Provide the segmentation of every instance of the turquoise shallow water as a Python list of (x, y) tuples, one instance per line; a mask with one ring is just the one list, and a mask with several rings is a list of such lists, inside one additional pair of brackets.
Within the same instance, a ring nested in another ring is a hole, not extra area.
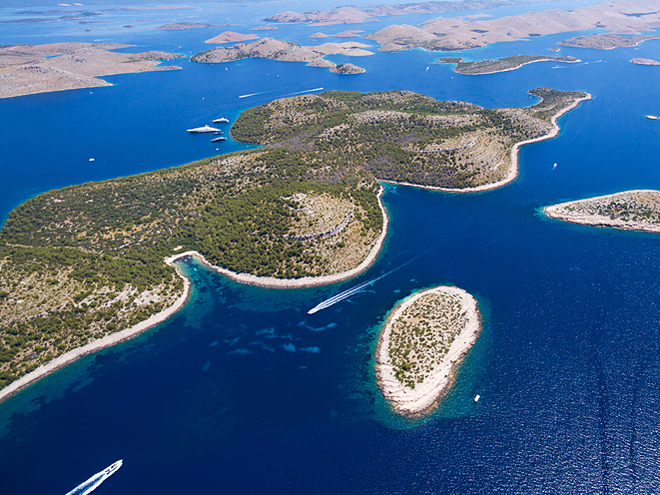
[[(216, 67), (177, 61), (183, 71), (111, 77), (114, 87), (0, 100), (0, 147), (3, 151), (0, 211), (2, 217), (31, 195), (56, 187), (173, 166), (217, 153), (206, 138), (185, 134), (185, 129), (221, 115), (234, 119), (242, 109), (310, 88), (374, 91), (408, 89), (438, 98), (470, 101), (487, 107), (532, 105), (527, 90), (541, 86), (590, 92), (595, 97), (561, 119), (559, 137), (522, 148), (520, 179), (503, 189), (476, 195), (452, 195), (389, 186), (384, 199), (392, 220), (386, 247), (376, 264), (360, 278), (337, 286), (293, 291), (266, 290), (234, 284), (190, 261), (181, 264), (193, 281), (193, 297), (183, 310), (168, 322), (134, 340), (75, 363), (0, 405), (0, 494), (64, 493), (121, 457), (125, 465), (99, 489), (107, 493), (523, 493), (584, 494), (653, 493), (660, 489), (657, 455), (660, 424), (660, 337), (658, 236), (573, 226), (543, 218), (538, 208), (551, 203), (632, 188), (660, 188), (660, 127), (643, 116), (660, 113), (657, 70), (629, 64), (632, 57), (660, 58), (660, 41), (649, 41), (637, 49), (595, 50), (562, 49), (585, 62), (555, 70), (552, 63), (531, 64), (517, 71), (477, 77), (455, 75), (448, 66), (432, 65), (437, 55), (428, 52), (382, 53), (356, 61), (369, 72), (348, 78), (298, 64), (253, 60)], [(436, 415), (414, 425), (391, 416), (373, 384), (372, 356), (379, 324), (392, 305), (415, 290), (442, 283), (455, 284), (476, 295), (486, 318), (483, 334), (459, 370), (456, 384)], [(111, 37), (150, 48), (195, 52), (203, 47), (199, 33), (117, 29)], [(563, 35), (465, 52), (472, 59), (544, 52)], [(311, 316), (306, 311), (325, 298), (413, 261), (350, 299)], [(14, 43), (37, 38), (42, 26), (3, 27)], [(281, 32), (299, 41), (320, 29), (292, 25)], [(228, 140), (218, 152), (246, 147)], [(56, 27), (69, 36), (79, 25)], [(258, 22), (254, 12), (244, 22)]]

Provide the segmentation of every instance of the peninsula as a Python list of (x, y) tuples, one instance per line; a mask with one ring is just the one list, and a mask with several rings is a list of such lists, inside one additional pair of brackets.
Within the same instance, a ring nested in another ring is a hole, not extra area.
[(459, 191), (498, 187), (516, 177), (516, 149), (521, 143), (546, 138), (555, 132), (554, 118), (588, 96), (584, 94), (540, 89), (530, 92), (541, 99), (535, 106), (518, 109), (485, 109), (469, 103), (440, 101), (406, 91), (367, 94), (344, 92), (303, 95), (276, 101), (243, 112), (230, 130), (234, 139), (263, 146), (182, 166), (130, 177), (73, 186), (38, 195), (13, 210), (0, 232), (0, 387), (24, 377), (27, 382), (48, 372), (59, 357), (74, 356), (113, 342), (115, 333), (126, 338), (167, 316), (185, 300), (186, 288), (172, 264), (178, 259), (194, 253), (218, 271), (238, 281), (270, 287), (300, 287), (344, 281), (366, 270), (378, 255), (386, 235), (387, 217), (380, 200), (380, 180)]
[(575, 201), (568, 202), (546, 207), (542, 210), (548, 217), (578, 224), (648, 232), (660, 233), (660, 191), (652, 190), (632, 190), (614, 194)]
[(455, 64), (454, 72), (467, 75), (477, 75), (490, 74), (514, 70), (528, 64), (546, 61), (552, 61), (566, 63), (572, 63), (581, 62), (577, 58), (569, 56), (561, 57), (527, 55), (518, 55), (498, 59), (469, 62), (463, 62), (463, 58), (450, 57), (442, 58), (435, 62), (437, 64)]
[(366, 44), (353, 42), (333, 43), (327, 43), (317, 46), (302, 46), (294, 43), (268, 38), (263, 39), (247, 44), (238, 44), (228, 47), (221, 47), (197, 54), (192, 57), (190, 61), (204, 63), (221, 63), (245, 59), (262, 57), (277, 61), (304, 62), (309, 66), (318, 67), (335, 68), (336, 64), (323, 58), (326, 56), (338, 54), (355, 57), (373, 55), (373, 53), (364, 49), (370, 47)]
[(441, 286), (417, 293), (407, 298), (390, 313), (379, 337), (376, 353), (376, 375), (379, 388), (396, 413), (406, 417), (418, 417), (432, 412), (453, 381), (457, 367), (477, 339), (481, 330), (481, 317), (476, 300), (467, 292), (459, 288)]
[(170, 66), (158, 67), (160, 61), (180, 58), (182, 55), (157, 51), (150, 51), (139, 53), (120, 53), (112, 51), (133, 46), (110, 43), (98, 44), (72, 42), (40, 45), (16, 45), (0, 46), (0, 98), (6, 98), (47, 92), (106, 86), (113, 85), (98, 77), (112, 75), (152, 71), (175, 70), (181, 68)]

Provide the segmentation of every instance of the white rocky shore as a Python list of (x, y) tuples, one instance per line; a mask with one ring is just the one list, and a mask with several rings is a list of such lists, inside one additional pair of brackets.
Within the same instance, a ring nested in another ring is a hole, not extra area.
[(381, 181), (392, 184), (408, 186), (431, 190), (436, 190), (444, 192), (459, 193), (476, 193), (493, 190), (504, 186), (511, 183), (516, 180), (519, 174), (519, 149), (524, 145), (542, 141), (554, 138), (559, 134), (560, 130), (557, 120), (566, 113), (575, 108), (582, 102), (591, 99), (591, 95), (587, 93), (585, 97), (577, 99), (570, 105), (560, 110), (551, 118), (552, 130), (547, 134), (536, 138), (523, 141), (517, 143), (513, 146), (511, 151), (509, 171), (506, 177), (500, 181), (475, 187), (459, 188), (451, 188), (419, 185), (414, 183), (391, 181)]
[(547, 217), (577, 224), (616, 228), (616, 229), (660, 233), (660, 191), (652, 190), (631, 190), (614, 194), (567, 202), (545, 207), (543, 210)]
[(352, 269), (342, 272), (328, 275), (311, 277), (303, 277), (295, 279), (287, 279), (271, 277), (265, 277), (244, 273), (239, 273), (211, 264), (197, 251), (189, 251), (178, 253), (168, 258), (168, 264), (186, 256), (194, 256), (211, 269), (237, 282), (266, 288), (285, 289), (312, 287), (337, 283), (353, 278), (365, 271), (375, 262), (383, 246), (387, 233), (389, 218), (381, 199), (385, 189), (381, 187), (378, 194), (379, 205), (383, 216), (383, 226), (380, 234), (365, 259)]
[[(432, 412), (450, 386), (457, 366), (477, 340), (481, 329), (481, 317), (477, 307), (477, 301), (468, 293), (460, 288), (442, 286), (416, 293), (403, 301), (391, 313), (380, 335), (376, 353), (376, 375), (379, 388), (396, 413), (406, 417), (418, 417)], [(400, 364), (402, 353), (412, 362), (412, 368), (427, 370), (418, 374), (424, 381), (412, 383), (404, 383), (409, 377), (402, 377)], [(423, 356), (419, 352), (419, 337), (414, 336), (416, 328), (425, 327), (428, 339), (428, 329), (436, 330), (432, 342), (426, 341)], [(430, 296), (435, 296), (435, 301), (431, 300), (432, 314), (420, 314), (430, 307), (428, 301), (420, 306), (419, 301)], [(408, 355), (401, 344), (403, 331), (406, 335)], [(399, 342), (400, 348), (393, 349), (393, 341)], [(410, 338), (417, 340), (410, 345)]]
[(95, 340), (84, 346), (72, 350), (39, 367), (35, 370), (13, 382), (0, 391), (0, 402), (1, 402), (28, 386), (59, 369), (85, 356), (128, 340), (167, 320), (182, 308), (188, 299), (190, 292), (190, 281), (168, 259), (167, 263), (175, 267), (178, 275), (183, 279), (184, 286), (182, 294), (171, 306), (141, 322), (131, 327)]

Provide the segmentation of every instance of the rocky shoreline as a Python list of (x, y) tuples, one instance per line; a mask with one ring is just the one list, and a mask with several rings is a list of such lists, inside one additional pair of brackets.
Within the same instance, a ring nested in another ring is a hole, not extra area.
[[(410, 296), (394, 308), (387, 320), (379, 337), (376, 353), (376, 373), (377, 383), (385, 398), (397, 414), (410, 418), (423, 416), (433, 411), (452, 383), (457, 367), (478, 338), (482, 327), (477, 302), (469, 293), (456, 287), (436, 287)], [(453, 337), (448, 350), (442, 359), (422, 382), (414, 383), (412, 387), (402, 382), (397, 376), (391, 349), (392, 334), (394, 326), (417, 301), (430, 294), (445, 294), (461, 300), (461, 310), (465, 315), (463, 328)]]
[(169, 259), (165, 262), (174, 267), (178, 275), (182, 278), (184, 285), (182, 294), (171, 306), (141, 322), (131, 327), (96, 340), (86, 345), (67, 352), (27, 374), (0, 390), (0, 403), (37, 381), (85, 356), (126, 341), (164, 322), (180, 310), (185, 304), (190, 294), (191, 284), (188, 278), (184, 276), (176, 266)]
[(582, 102), (591, 99), (591, 95), (588, 92), (585, 97), (577, 99), (574, 103), (556, 113), (551, 119), (553, 130), (548, 134), (532, 139), (519, 142), (514, 145), (511, 151), (511, 164), (506, 178), (500, 181), (490, 184), (486, 184), (481, 186), (464, 188), (461, 189), (419, 185), (414, 183), (390, 181), (383, 181), (381, 182), (397, 185), (416, 187), (424, 189), (455, 193), (475, 193), (493, 190), (504, 186), (516, 180), (519, 174), (519, 163), (518, 156), (520, 147), (524, 145), (551, 139), (557, 136), (560, 130), (557, 121), (560, 117), (576, 107)]
[(389, 217), (381, 199), (385, 189), (381, 187), (377, 197), (383, 217), (383, 225), (382, 230), (366, 258), (355, 268), (336, 274), (313, 277), (305, 277), (294, 279), (287, 279), (271, 277), (263, 277), (245, 273), (238, 273), (209, 263), (198, 251), (188, 251), (176, 254), (168, 258), (166, 262), (170, 264), (185, 256), (192, 256), (196, 258), (212, 270), (223, 275), (232, 280), (241, 283), (265, 288), (284, 289), (306, 288), (337, 283), (353, 278), (367, 270), (376, 260), (382, 249), (388, 230)]

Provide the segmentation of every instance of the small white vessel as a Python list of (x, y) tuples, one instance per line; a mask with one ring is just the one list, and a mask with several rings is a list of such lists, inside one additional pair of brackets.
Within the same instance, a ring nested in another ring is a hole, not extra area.
[(646, 115), (646, 118), (650, 120), (658, 120), (660, 117), (653, 115)]
[(118, 470), (123, 464), (122, 458), (103, 470), (102, 473), (108, 476), (112, 474)]
[(207, 125), (204, 125), (206, 126), (189, 129), (188, 128), (187, 132), (192, 133), (204, 133), (221, 132), (221, 130), (216, 128), (211, 127)]
[(553, 170), (556, 169), (557, 165), (557, 163), (554, 163), (553, 168)]
[(226, 118), (222, 117), (217, 119), (216, 119), (211, 122), (215, 123), (227, 123), (230, 121)]
[(93, 162), (96, 160), (93, 158), (89, 158), (89, 162)]
[(478, 402), (480, 398), (480, 396), (478, 393), (474, 398), (474, 402)]
[(97, 473), (87, 480), (66, 494), (67, 495), (87, 495), (92, 492), (121, 467), (123, 463), (123, 460), (118, 460), (100, 472)]

